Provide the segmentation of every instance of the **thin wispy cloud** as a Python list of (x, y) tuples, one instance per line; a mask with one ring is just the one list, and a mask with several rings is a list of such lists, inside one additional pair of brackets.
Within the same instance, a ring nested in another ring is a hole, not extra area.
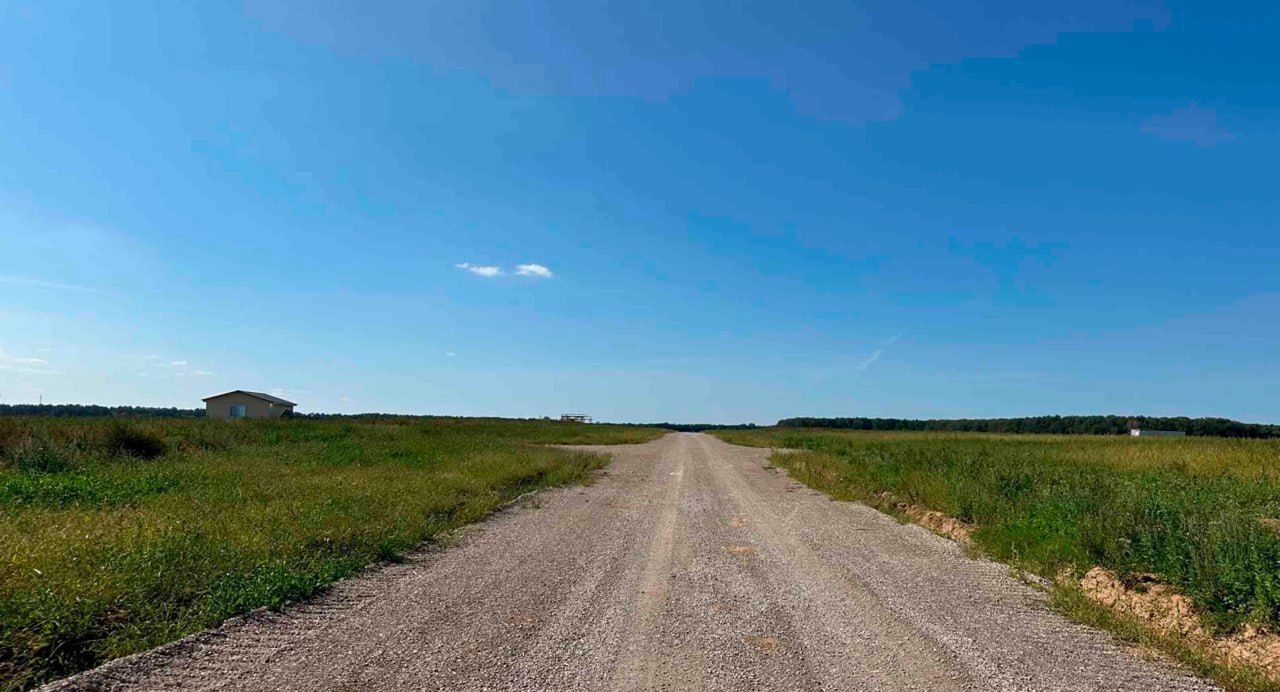
[(0, 283), (23, 285), (42, 288), (48, 288), (62, 290), (90, 292), (97, 292), (101, 290), (95, 287), (86, 286), (17, 275), (0, 275)]
[(175, 377), (206, 377), (213, 376), (215, 373), (211, 371), (203, 370), (190, 370), (188, 371), (180, 371), (175, 373)]
[(452, 358), (457, 356), (456, 352), (448, 351), (444, 354), (448, 357)]
[(17, 356), (8, 353), (0, 348), (0, 363), (14, 365), (43, 365), (48, 364), (47, 360), (36, 357)]
[(1194, 102), (1188, 106), (1177, 108), (1168, 113), (1154, 116), (1140, 124), (1140, 133), (1171, 141), (1191, 142), (1201, 147), (1209, 147), (1234, 139), (1236, 135), (1218, 122), (1218, 114), (1215, 109), (1202, 107)]
[(517, 265), (515, 274), (523, 276), (528, 276), (540, 278), (553, 278), (554, 274), (549, 268), (543, 265), (534, 263), (529, 263)]
[(886, 340), (881, 348), (875, 350), (855, 368), (860, 372), (865, 371), (881, 359), (889, 346), (895, 343), (901, 338), (902, 334), (898, 333)]
[(0, 364), (0, 370), (10, 371), (20, 373), (42, 375), (62, 375), (63, 371), (42, 368), (20, 367), (14, 365), (4, 364)]
[(466, 262), (455, 264), (456, 268), (465, 270), (482, 277), (491, 278), (501, 275), (503, 272), (500, 267), (489, 265), (475, 265)]
[[(154, 367), (171, 372), (173, 377), (179, 378), (198, 377), (213, 377), (216, 373), (210, 370), (191, 367), (191, 363), (185, 359), (178, 359), (162, 362), (156, 362), (160, 361), (160, 357), (155, 355), (147, 355), (142, 357), (151, 363)], [(139, 373), (139, 376), (149, 376), (145, 373)]]

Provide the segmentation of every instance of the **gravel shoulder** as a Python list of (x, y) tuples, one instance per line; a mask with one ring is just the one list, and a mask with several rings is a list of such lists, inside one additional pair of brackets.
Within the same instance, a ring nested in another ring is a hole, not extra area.
[(1101, 632), (1068, 621), (1046, 609), (1043, 594), (1015, 580), (1003, 564), (967, 558), (955, 543), (855, 503), (836, 502), (764, 466), (769, 450), (735, 447), (703, 434), (673, 434), (652, 442), (627, 447), (581, 447), (614, 456), (614, 461), (595, 485), (541, 492), (465, 532), (458, 546), (421, 555), (339, 584), (322, 598), (276, 613), (260, 613), (47, 686), (51, 690), (164, 689), (311, 690), (1216, 690), (1185, 672), (1137, 656)]

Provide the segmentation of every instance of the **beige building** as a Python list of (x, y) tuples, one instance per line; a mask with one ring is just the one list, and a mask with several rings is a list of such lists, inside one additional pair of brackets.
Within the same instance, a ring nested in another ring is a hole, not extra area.
[(241, 390), (236, 390), (202, 399), (206, 404), (206, 414), (208, 418), (217, 419), (252, 418), (279, 418), (286, 415), (291, 415), (296, 404), (268, 394)]

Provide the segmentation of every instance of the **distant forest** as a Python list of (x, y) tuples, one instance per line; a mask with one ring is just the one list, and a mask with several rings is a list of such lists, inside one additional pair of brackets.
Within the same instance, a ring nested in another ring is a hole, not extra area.
[[(1221, 418), (1205, 418), (1096, 415), (1092, 416), (1046, 416), (988, 419), (908, 419), (860, 417), (838, 418), (801, 417), (779, 420), (777, 427), (894, 431), (988, 432), (995, 433), (1123, 435), (1134, 425), (1146, 429), (1182, 431), (1191, 436), (1251, 438), (1280, 438), (1280, 425), (1247, 423)], [(192, 409), (71, 404), (0, 404), (0, 416), (102, 417), (121, 416), (168, 418), (204, 418), (204, 408)], [(755, 424), (664, 423), (624, 424), (656, 427), (688, 432), (721, 429), (753, 429)], [(317, 419), (334, 418), (376, 419), (381, 418), (436, 418), (441, 416), (417, 416), (394, 414), (325, 414), (311, 413), (298, 416)]]
[(69, 417), (134, 416), (143, 417), (172, 418), (201, 418), (205, 416), (205, 408), (191, 409), (124, 406), (108, 406), (73, 404), (52, 404), (48, 405), (26, 404), (0, 404), (0, 416), (36, 416)]
[[(47, 405), (25, 404), (8, 405), (0, 403), (0, 416), (100, 417), (119, 416), (170, 418), (204, 418), (206, 413), (204, 408), (190, 409), (125, 406), (109, 406), (74, 404), (53, 404)], [(301, 413), (296, 417), (321, 420), (335, 419), (376, 420), (414, 418), (432, 419), (439, 418), (455, 418), (451, 416), (371, 413), (348, 414)], [(689, 424), (675, 423), (656, 423), (652, 424), (614, 424), (638, 427), (654, 427), (687, 432), (697, 432), (716, 429), (749, 429), (758, 427), (754, 424), (741, 424), (735, 425), (696, 423)]]
[(821, 418), (805, 417), (780, 420), (777, 427), (815, 428), (890, 431), (928, 431), (1061, 434), (1124, 435), (1133, 427), (1146, 429), (1180, 431), (1190, 436), (1205, 436), (1251, 438), (1280, 437), (1280, 425), (1245, 423), (1223, 418), (1154, 417), (1139, 416), (1097, 415), (1093, 416), (1047, 416), (989, 419), (935, 419), (927, 420), (853, 417), (849, 418)]
[(733, 429), (735, 430), (748, 429), (753, 429), (759, 427), (754, 424), (718, 424), (696, 423), (658, 423), (654, 424), (648, 424), (647, 427), (654, 427), (668, 429), (680, 432), (700, 432), (708, 430)]

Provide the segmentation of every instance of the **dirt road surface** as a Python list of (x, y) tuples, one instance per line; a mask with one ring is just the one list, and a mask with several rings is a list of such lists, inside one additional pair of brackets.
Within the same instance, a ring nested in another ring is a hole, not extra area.
[(593, 448), (616, 458), (596, 485), (543, 492), (468, 531), (459, 546), (422, 555), (342, 583), (321, 599), (279, 613), (254, 615), (156, 650), (113, 662), (50, 687), (58, 689), (366, 690), (1109, 690), (1208, 690), (1212, 685), (1158, 663), (1144, 660), (1100, 632), (1070, 622), (1046, 610), (1041, 593), (1013, 579), (1005, 565), (968, 559), (957, 545), (916, 526), (903, 525), (863, 505), (833, 501), (766, 467), (768, 451), (731, 446), (705, 434), (673, 434), (641, 446)]

